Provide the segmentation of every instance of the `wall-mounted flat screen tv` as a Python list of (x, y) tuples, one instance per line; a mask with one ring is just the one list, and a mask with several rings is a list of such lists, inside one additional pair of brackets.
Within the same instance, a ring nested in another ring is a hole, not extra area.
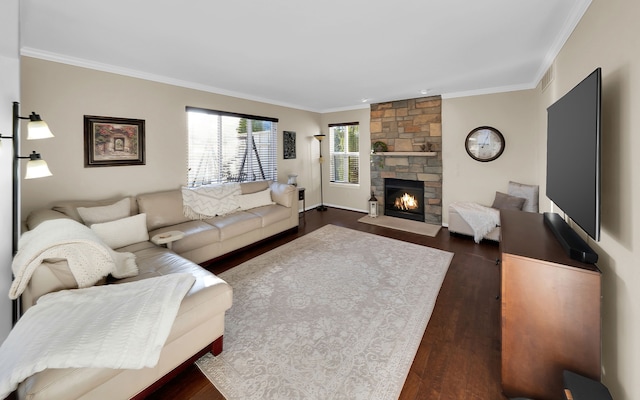
[(599, 67), (561, 98), (548, 108), (546, 196), (594, 240), (600, 241), (600, 208), (601, 152), (601, 69)]

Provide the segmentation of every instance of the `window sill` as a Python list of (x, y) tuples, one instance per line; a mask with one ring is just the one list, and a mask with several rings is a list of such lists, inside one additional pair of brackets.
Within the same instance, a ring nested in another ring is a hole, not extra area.
[(415, 156), (432, 157), (437, 155), (437, 152), (378, 152), (372, 154), (374, 155), (391, 156)]
[(329, 182), (329, 186), (334, 187), (346, 188), (351, 189), (358, 189), (360, 188), (360, 184), (347, 183), (335, 182)]

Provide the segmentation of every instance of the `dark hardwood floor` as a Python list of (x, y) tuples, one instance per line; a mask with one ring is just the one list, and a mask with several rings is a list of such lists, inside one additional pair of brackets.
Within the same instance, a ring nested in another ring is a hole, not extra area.
[[(427, 237), (356, 222), (364, 214), (331, 208), (326, 212), (308, 211), (301, 217), (299, 230), (262, 243), (211, 263), (207, 268), (215, 273), (220, 273), (245, 261), (327, 224), (332, 224), (449, 251), (455, 254), (437, 299), (436, 305), (418, 350), (401, 394), (400, 400), (428, 399), (505, 400), (500, 387), (500, 302), (495, 298), (499, 291), (499, 268), (495, 262), (499, 254), (498, 245), (492, 242), (475, 243), (468, 237), (450, 236), (447, 229), (443, 228), (435, 238)], [(200, 371), (196, 366), (192, 365), (149, 397), (151, 399), (202, 399), (215, 400), (224, 398)]]

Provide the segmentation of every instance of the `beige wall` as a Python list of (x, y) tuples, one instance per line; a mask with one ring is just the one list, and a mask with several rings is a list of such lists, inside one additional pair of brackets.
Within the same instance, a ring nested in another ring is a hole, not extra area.
[(639, 132), (640, 128), (640, 26), (636, 21), (640, 13), (640, 2), (632, 0), (594, 0), (555, 61), (556, 77), (544, 100), (544, 108), (549, 105), (600, 65), (603, 73), (602, 164), (602, 211), (601, 242), (592, 245), (601, 258), (598, 264), (603, 273), (603, 309), (602, 318), (603, 340), (603, 378), (616, 400), (638, 398), (640, 391), (640, 381), (637, 377), (640, 366), (640, 208), (640, 159), (636, 151), (640, 146)]
[[(288, 173), (301, 173), (299, 183), (307, 188), (307, 204), (319, 203), (319, 180), (312, 179), (310, 157), (319, 151), (308, 138), (320, 130), (320, 114), (225, 96), (31, 58), (23, 57), (21, 61), (23, 110), (36, 110), (48, 123), (56, 138), (35, 142), (29, 147), (42, 153), (54, 175), (44, 179), (23, 182), (23, 212), (25, 217), (31, 211), (57, 200), (86, 198), (95, 199), (177, 188), (186, 183), (187, 155), (185, 106), (190, 106), (278, 118), (279, 150), (282, 148), (282, 130), (297, 131), (297, 159), (284, 161), (280, 150), (278, 156), (278, 180), (286, 182)], [(146, 126), (146, 165), (90, 168), (84, 168), (84, 148), (83, 115), (94, 115), (144, 119)]]
[[(494, 199), (496, 190), (506, 193), (509, 180), (529, 184), (544, 185), (544, 171), (540, 169), (544, 162), (544, 149), (539, 146), (547, 130), (540, 124), (540, 90), (530, 90), (469, 97), (443, 99), (442, 109), (443, 173), (443, 224), (448, 224), (448, 207), (452, 202), (463, 201), (470, 201), (490, 206)], [(477, 162), (466, 153), (464, 145), (466, 137), (471, 130), (480, 126), (491, 126), (499, 130), (505, 138), (506, 147), (503, 154), (497, 159), (491, 162)]]
[[(327, 113), (321, 115), (321, 129), (324, 134), (329, 134), (328, 124), (354, 122), (359, 122), (360, 146), (360, 173), (358, 185), (346, 184), (329, 183), (329, 140), (323, 141), (322, 153), (326, 160), (323, 164), (323, 179), (324, 201), (326, 205), (335, 206), (343, 208), (365, 212), (369, 211), (367, 202), (370, 197), (370, 164), (369, 164), (371, 148), (370, 139), (370, 107), (346, 111)], [(317, 171), (318, 167), (318, 158), (316, 157), (313, 163), (312, 168)], [(314, 145), (318, 147), (317, 141)]]

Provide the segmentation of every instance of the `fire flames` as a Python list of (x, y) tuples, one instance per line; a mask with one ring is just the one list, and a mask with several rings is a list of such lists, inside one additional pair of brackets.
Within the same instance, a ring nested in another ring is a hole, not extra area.
[(408, 193), (404, 193), (401, 197), (395, 199), (394, 205), (396, 209), (403, 210), (410, 210), (418, 208), (418, 202), (416, 198)]

